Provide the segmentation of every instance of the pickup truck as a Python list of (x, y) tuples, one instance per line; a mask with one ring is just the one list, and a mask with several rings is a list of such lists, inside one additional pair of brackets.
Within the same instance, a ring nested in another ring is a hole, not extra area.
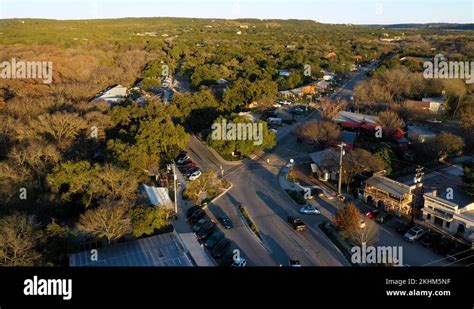
[(287, 220), (289, 224), (293, 227), (294, 230), (299, 231), (303, 231), (306, 229), (306, 225), (303, 223), (301, 219), (292, 217), (293, 216), (288, 216)]

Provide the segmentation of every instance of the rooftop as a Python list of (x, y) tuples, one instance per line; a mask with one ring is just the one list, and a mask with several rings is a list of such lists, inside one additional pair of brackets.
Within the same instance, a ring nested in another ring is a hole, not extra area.
[(176, 233), (172, 232), (126, 242), (108, 246), (97, 249), (97, 260), (91, 260), (91, 251), (84, 251), (71, 255), (69, 259), (70, 266), (75, 267), (93, 267), (97, 266), (102, 267), (145, 266), (193, 266), (193, 262), (187, 254), (183, 245)]
[[(456, 164), (424, 175), (423, 180), (423, 184), (424, 192), (433, 198), (441, 199), (443, 200), (457, 205), (459, 209), (465, 208), (465, 207), (474, 203), (474, 197), (468, 195), (462, 187), (463, 183), (462, 177), (463, 173), (463, 169), (461, 165)], [(413, 185), (414, 183), (413, 176), (409, 176), (398, 179), (408, 185)], [(448, 199), (447, 197), (452, 188), (452, 196), (450, 193)], [(433, 191), (436, 191), (435, 196), (433, 196)]]
[(357, 113), (350, 112), (346, 111), (340, 111), (334, 119), (334, 121), (340, 123), (345, 122), (349, 122), (361, 124), (365, 123), (375, 125), (377, 125), (377, 121), (378, 117), (376, 116)]
[(95, 97), (94, 101), (103, 100), (110, 104), (114, 103), (118, 103), (118, 102), (126, 97), (127, 93), (127, 88), (121, 85), (115, 85), (106, 89), (100, 93)]
[(335, 160), (331, 160), (331, 158), (338, 158), (339, 154), (337, 153), (339, 152), (332, 148), (328, 148), (321, 151), (310, 153), (309, 155), (312, 161), (321, 169), (329, 169), (329, 170), (333, 169), (337, 167), (337, 163)]
[(169, 193), (167, 188), (160, 187), (148, 186), (144, 184), (140, 184), (139, 191), (143, 193), (142, 195), (141, 202), (145, 204), (156, 206), (161, 206), (165, 207), (169, 209), (174, 209), (173, 204), (169, 196)]
[(410, 186), (392, 179), (376, 174), (371, 177), (364, 182), (369, 185), (377, 188), (392, 195), (401, 197), (405, 194), (409, 194), (411, 190)]

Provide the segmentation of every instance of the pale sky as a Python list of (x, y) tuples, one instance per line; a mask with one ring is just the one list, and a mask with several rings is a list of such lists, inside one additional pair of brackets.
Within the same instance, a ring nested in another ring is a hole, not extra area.
[(176, 0), (7, 0), (0, 0), (0, 18), (28, 18), (73, 19), (114, 18), (127, 17), (181, 17), (214, 18), (307, 19), (328, 23), (377, 24), (446, 22), (453, 23), (474, 23), (474, 0), (346, 0)]

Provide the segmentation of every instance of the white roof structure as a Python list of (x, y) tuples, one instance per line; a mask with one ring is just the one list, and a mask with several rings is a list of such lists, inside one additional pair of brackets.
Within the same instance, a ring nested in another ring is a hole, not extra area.
[(160, 187), (148, 186), (144, 184), (141, 184), (139, 190), (145, 193), (147, 200), (148, 204), (155, 206), (161, 206), (165, 207), (169, 209), (174, 209), (173, 204), (169, 196), (168, 189), (166, 188)]
[(116, 85), (109, 88), (107, 89), (97, 95), (93, 101), (104, 101), (110, 104), (115, 104), (126, 98), (128, 89), (125, 87), (121, 85)]
[(378, 117), (376, 116), (357, 113), (350, 112), (346, 111), (340, 111), (334, 119), (334, 121), (338, 123), (343, 122), (364, 123), (375, 125), (377, 125), (377, 121)]

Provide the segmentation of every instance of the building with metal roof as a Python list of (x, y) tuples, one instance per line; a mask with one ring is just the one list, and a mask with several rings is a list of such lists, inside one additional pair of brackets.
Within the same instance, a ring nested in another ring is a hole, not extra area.
[(134, 267), (141, 266), (145, 267), (156, 266), (195, 266), (195, 264), (179, 236), (174, 232), (157, 235), (99, 248), (94, 250), (80, 252), (73, 254), (69, 257), (69, 265), (73, 267)]

